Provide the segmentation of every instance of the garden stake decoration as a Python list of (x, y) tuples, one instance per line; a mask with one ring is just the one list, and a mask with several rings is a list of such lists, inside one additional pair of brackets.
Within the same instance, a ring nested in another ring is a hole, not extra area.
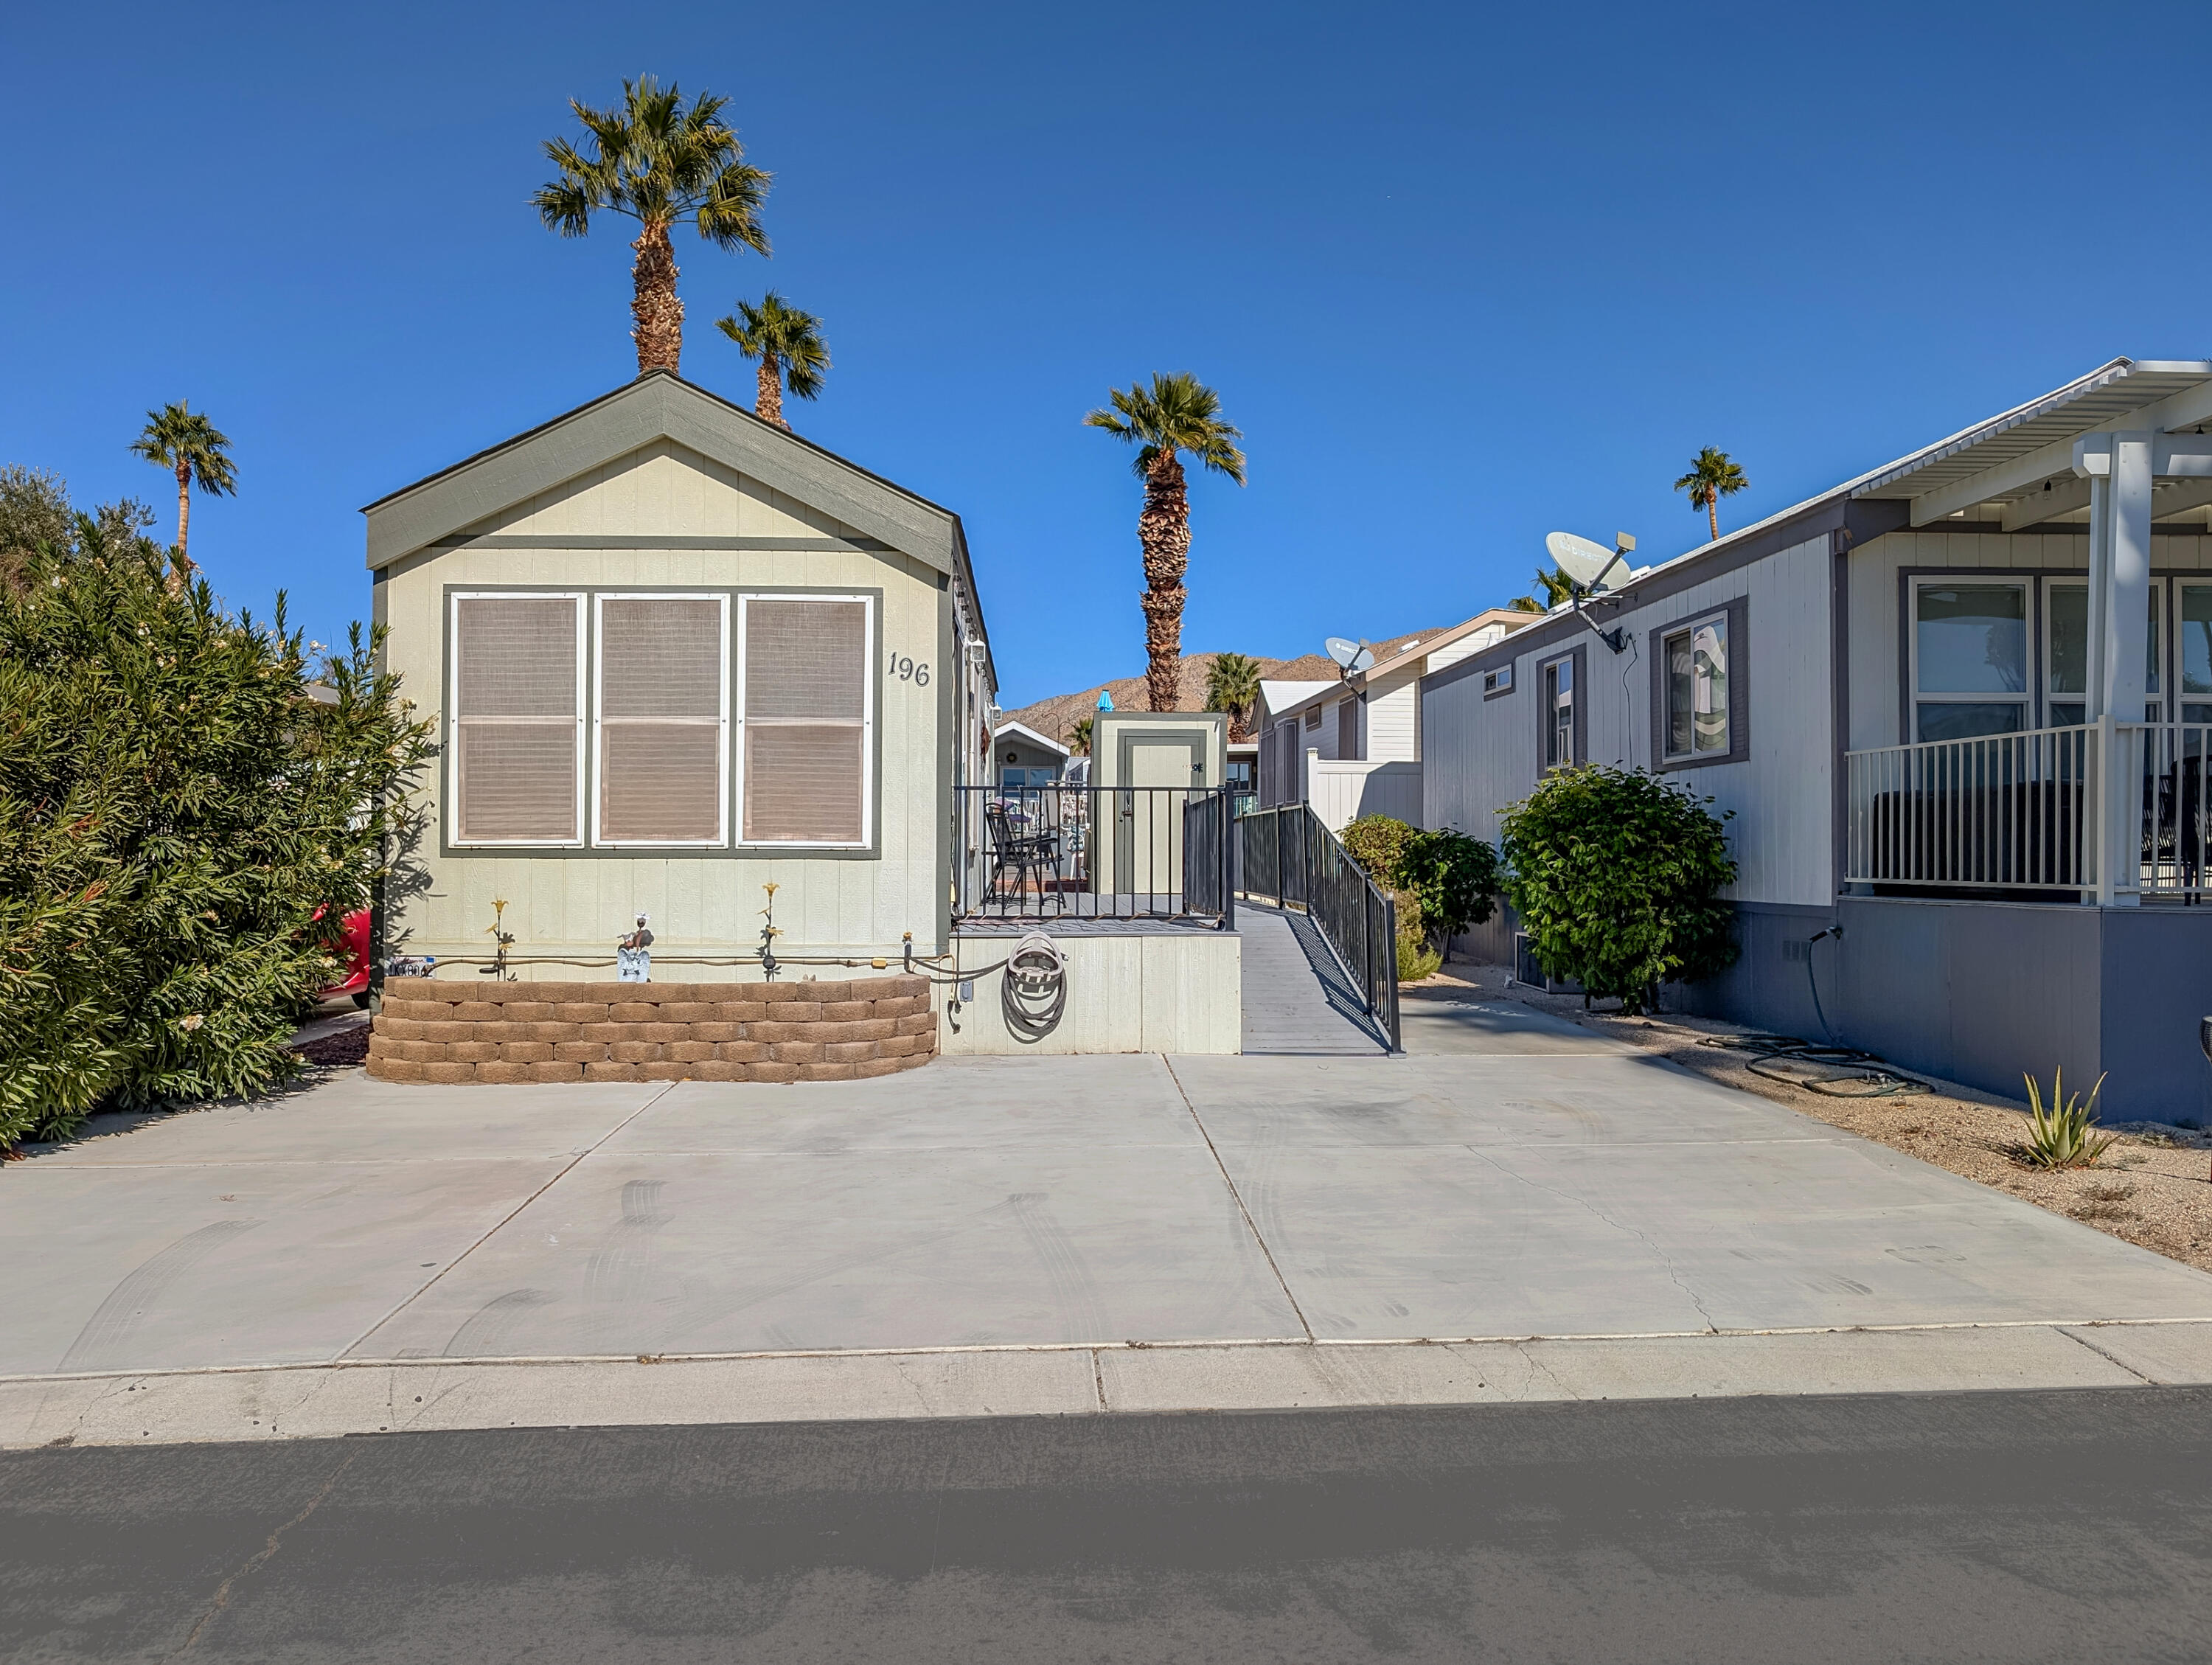
[(495, 923), (486, 932), (495, 937), (495, 954), (491, 964), (479, 968), (479, 974), (493, 976), (495, 980), (510, 981), (515, 980), (507, 965), (507, 951), (514, 939), (512, 933), (506, 933), (502, 927), (504, 908), (509, 904), (506, 899), (494, 899)]
[(773, 897), (779, 886), (774, 882), (766, 882), (763, 887), (767, 895), (768, 905), (762, 912), (764, 923), (762, 932), (761, 960), (766, 981), (775, 981), (779, 967), (773, 953), (773, 939), (783, 933), (773, 924)]

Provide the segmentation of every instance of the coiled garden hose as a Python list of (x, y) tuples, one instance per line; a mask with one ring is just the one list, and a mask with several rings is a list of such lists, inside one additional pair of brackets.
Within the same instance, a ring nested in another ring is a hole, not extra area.
[(1873, 1097), (1921, 1094), (1932, 1091), (1929, 1084), (1895, 1071), (1876, 1054), (1846, 1047), (1819, 1045), (1790, 1036), (1756, 1035), (1707, 1036), (1699, 1045), (1752, 1054), (1745, 1067), (1765, 1079), (1837, 1097)]

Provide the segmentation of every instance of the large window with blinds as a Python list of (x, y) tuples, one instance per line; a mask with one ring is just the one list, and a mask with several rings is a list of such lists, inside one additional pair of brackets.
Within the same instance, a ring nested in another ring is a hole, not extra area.
[(639, 593), (597, 595), (595, 733), (597, 808), (594, 842), (600, 845), (714, 846), (727, 842), (728, 665), (728, 599), (720, 595)]
[(459, 592), (449, 596), (449, 842), (455, 846), (609, 848), (866, 848), (873, 828), (876, 599), (872, 594), (612, 591)]
[(450, 723), (453, 799), (449, 832), (453, 842), (485, 845), (571, 846), (582, 842), (584, 598), (577, 594), (458, 594), (452, 598)]
[(864, 596), (761, 594), (740, 597), (738, 760), (743, 842), (836, 848), (865, 846), (871, 821), (874, 659), (872, 599)]

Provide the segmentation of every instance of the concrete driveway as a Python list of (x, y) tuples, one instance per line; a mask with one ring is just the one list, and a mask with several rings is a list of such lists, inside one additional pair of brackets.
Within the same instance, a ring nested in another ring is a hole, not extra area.
[(356, 1073), (278, 1103), (165, 1117), (46, 1152), (0, 1172), (0, 1249), (29, 1293), (0, 1329), (0, 1376), (30, 1378), (342, 1361), (538, 1359), (1244, 1342), (1336, 1344), (2212, 1321), (2212, 1278), (1758, 1099), (1714, 1085), (1522, 1007), (1408, 1002), (1408, 1056), (949, 1059), (913, 1073), (859, 1084), (447, 1088), (378, 1085)]

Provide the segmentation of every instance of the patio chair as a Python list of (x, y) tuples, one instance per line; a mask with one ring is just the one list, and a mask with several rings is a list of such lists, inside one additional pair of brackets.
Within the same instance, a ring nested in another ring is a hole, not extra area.
[(1057, 863), (1057, 837), (1052, 832), (1028, 833), (1017, 831), (1004, 802), (992, 802), (986, 805), (985, 817), (993, 847), (989, 890), (992, 901), (1005, 902), (1010, 894), (1004, 880), (1010, 871), (1014, 874), (1013, 891), (1025, 892), (1034, 874), (1041, 889), (1045, 877)]

